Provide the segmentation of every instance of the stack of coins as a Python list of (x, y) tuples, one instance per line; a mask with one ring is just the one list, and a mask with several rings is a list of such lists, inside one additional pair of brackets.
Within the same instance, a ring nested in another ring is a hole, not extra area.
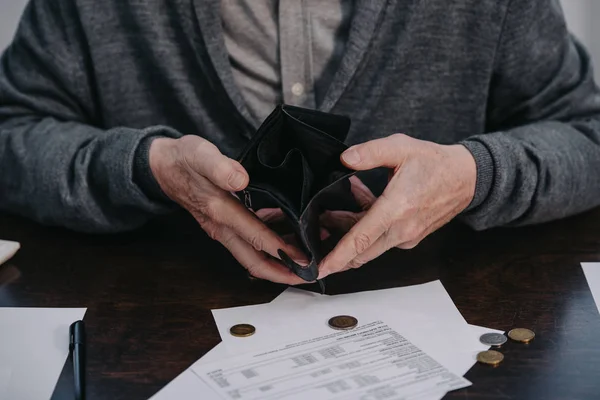
[[(477, 361), (484, 364), (496, 366), (502, 362), (504, 358), (503, 354), (494, 350), (489, 350), (478, 353), (477, 357)], [(511, 340), (522, 343), (529, 343), (535, 337), (535, 333), (529, 329), (521, 328), (515, 328), (508, 332), (508, 336)], [(500, 347), (508, 340), (504, 334), (490, 333), (485, 333), (480, 338), (480, 342), (488, 346), (493, 346)]]

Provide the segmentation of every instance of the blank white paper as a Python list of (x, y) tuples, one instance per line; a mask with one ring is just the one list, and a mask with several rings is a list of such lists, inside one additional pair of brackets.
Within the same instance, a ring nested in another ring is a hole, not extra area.
[(582, 268), (587, 281), (594, 300), (598, 310), (600, 313), (600, 261), (595, 263), (581, 263)]
[(74, 322), (83, 318), (86, 308), (0, 308), (0, 368), (9, 368), (12, 372), (3, 399), (36, 400), (48, 400), (51, 396), (69, 352), (69, 326)]
[(20, 243), (12, 241), (0, 240), (0, 265), (12, 258), (20, 248)]
[(9, 382), (12, 372), (13, 371), (9, 368), (5, 367), (0, 367), (0, 399), (8, 399), (7, 395), (7, 391)]

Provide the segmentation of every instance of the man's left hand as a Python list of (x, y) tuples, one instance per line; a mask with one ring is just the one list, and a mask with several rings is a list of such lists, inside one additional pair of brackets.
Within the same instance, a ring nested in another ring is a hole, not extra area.
[(382, 167), (391, 168), (389, 183), (381, 196), (377, 199), (356, 177), (352, 177), (353, 193), (366, 212), (355, 215), (344, 211), (329, 211), (321, 219), (327, 228), (331, 228), (344, 223), (349, 231), (320, 264), (319, 279), (336, 272), (359, 267), (393, 247), (405, 249), (413, 248), (428, 235), (443, 226), (467, 207), (473, 199), (476, 181), (476, 163), (470, 152), (463, 145), (442, 145), (412, 138), (401, 133), (353, 146), (343, 153), (341, 159), (346, 166), (358, 171)]

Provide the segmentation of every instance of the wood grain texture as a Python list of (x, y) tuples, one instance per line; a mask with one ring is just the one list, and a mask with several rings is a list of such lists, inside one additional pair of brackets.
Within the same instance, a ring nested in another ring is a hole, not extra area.
[[(20, 218), (0, 214), (0, 238), (21, 241), (22, 249), (3, 269), (9, 268), (11, 278), (0, 284), (0, 306), (59, 307), (89, 307), (85, 318), (89, 341), (87, 378), (89, 399), (147, 399), (220, 341), (209, 309), (270, 302), (285, 286), (249, 279), (244, 271), (221, 246), (207, 238), (189, 218), (179, 215), (159, 220), (136, 232), (106, 236), (84, 235), (56, 228), (42, 227)], [(600, 260), (600, 209), (568, 219), (533, 227), (475, 232), (456, 223), (447, 226), (410, 251), (394, 250), (360, 269), (327, 278), (328, 294), (336, 294), (409, 285), (441, 279), (459, 309), (469, 323), (506, 330), (516, 327), (528, 327), (536, 332), (536, 339), (527, 345), (508, 342), (503, 348), (505, 361), (495, 369), (477, 364), (465, 377), (474, 383), (472, 387), (449, 394), (450, 399), (600, 399), (600, 318), (579, 263)], [(53, 399), (71, 399), (73, 395), (69, 366), (67, 362)]]

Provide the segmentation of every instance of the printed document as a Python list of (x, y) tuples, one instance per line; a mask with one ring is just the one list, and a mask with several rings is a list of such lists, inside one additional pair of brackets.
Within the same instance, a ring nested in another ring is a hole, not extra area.
[(297, 399), (325, 400), (330, 399), (396, 399), (419, 396), (432, 391), (449, 391), (469, 386), (471, 382), (451, 372), (382, 321), (377, 321), (362, 325), (352, 330), (335, 332), (330, 334), (284, 345), (269, 350), (257, 351), (211, 363), (198, 363), (192, 367), (192, 371), (217, 394), (216, 399), (246, 400)]

